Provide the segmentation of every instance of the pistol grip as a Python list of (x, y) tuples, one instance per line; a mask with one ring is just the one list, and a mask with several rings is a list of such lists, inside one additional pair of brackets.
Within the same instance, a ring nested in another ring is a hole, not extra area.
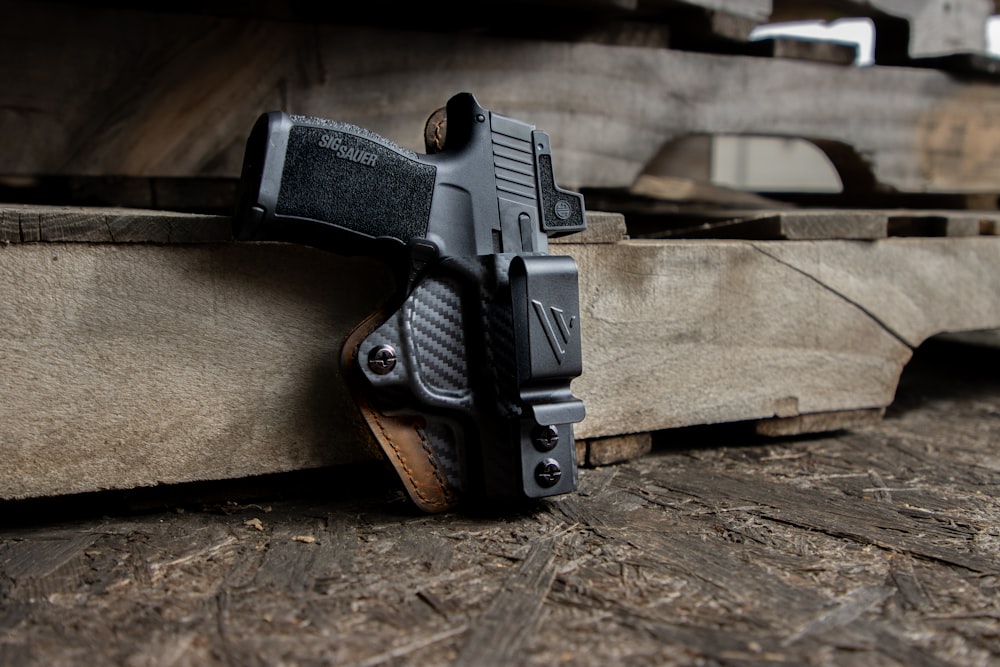
[(259, 117), (247, 141), (234, 224), (234, 235), (241, 240), (281, 240), (311, 245), (348, 254), (370, 253), (372, 242), (380, 239), (403, 247), (412, 239), (426, 237), (437, 169), (415, 154), (371, 132), (349, 124), (336, 121), (271, 112)]

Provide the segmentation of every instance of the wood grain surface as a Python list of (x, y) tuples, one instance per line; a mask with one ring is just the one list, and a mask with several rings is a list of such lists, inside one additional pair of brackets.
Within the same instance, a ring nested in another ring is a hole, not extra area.
[(276, 109), (356, 123), (413, 150), (423, 150), (422, 131), (426, 118), (456, 92), (472, 91), (487, 108), (537, 125), (552, 134), (556, 179), (566, 187), (629, 187), (666, 142), (693, 134), (728, 134), (796, 137), (814, 142), (830, 156), (848, 188), (888, 188), (906, 192), (995, 192), (1000, 176), (1000, 130), (996, 126), (1000, 93), (987, 81), (957, 79), (943, 72), (897, 67), (861, 68), (763, 58), (743, 58), (652, 48), (494, 37), (458, 32), (451, 34), (167, 13), (7, 3), (10, 19), (0, 24), (0, 132), (0, 173), (8, 175), (64, 174), (175, 177), (237, 177), (247, 134), (260, 113)]
[[(217, 244), (193, 246), (65, 244), (22, 244), (0, 247), (0, 282), (19, 296), (3, 302), (2, 347), (3, 382), (2, 497), (124, 487), (252, 474), (368, 459), (360, 420), (337, 367), (342, 339), (351, 324), (363, 319), (392, 286), (387, 274), (374, 260), (343, 258), (332, 261), (325, 254), (291, 246)], [(355, 447), (330, 446), (352, 434)]]
[[(77, 210), (12, 207), (0, 217), (7, 228), (34, 238), (78, 238), (90, 241), (13, 242), (0, 246), (0, 286), (18, 298), (0, 301), (0, 325), (3, 402), (0, 406), (0, 497), (11, 498), (278, 472), (368, 459), (364, 438), (336, 362), (343, 337), (393, 289), (386, 268), (378, 262), (289, 245), (225, 242), (223, 218), (106, 210), (95, 216)], [(940, 332), (1000, 328), (1000, 237), (891, 238), (869, 241), (622, 240), (621, 216), (591, 213), (588, 233), (552, 244), (552, 253), (572, 255), (579, 267), (584, 372), (572, 388), (587, 404), (587, 416), (575, 431), (585, 441), (693, 425), (881, 409), (891, 404), (900, 372), (917, 344)], [(204, 238), (204, 243), (138, 243), (144, 233), (151, 239)], [(827, 423), (811, 416), (797, 425)]]
[(206, 485), (191, 485), (0, 505), (0, 663), (14, 667), (66, 667), (83, 663), (155, 665), (583, 665), (803, 664), (839, 667), (850, 665), (993, 665), (999, 660), (1000, 462), (997, 455), (1000, 360), (997, 350), (923, 346), (903, 376), (897, 401), (881, 423), (823, 437), (764, 440), (734, 428), (698, 428), (665, 434), (642, 459), (582, 471), (580, 492), (525, 508), (428, 516), (415, 514), (391, 478), (365, 466)]
[[(993, 0), (806, 0), (776, 0), (773, 4), (772, 19), (776, 22), (825, 19), (836, 17), (874, 17), (876, 36), (882, 36), (884, 40), (876, 40), (877, 57), (903, 62), (959, 53), (985, 53), (987, 49), (987, 37), (984, 28), (990, 16), (996, 11)], [(897, 19), (897, 24), (886, 21), (887, 17)], [(890, 43), (886, 49), (879, 41)]]

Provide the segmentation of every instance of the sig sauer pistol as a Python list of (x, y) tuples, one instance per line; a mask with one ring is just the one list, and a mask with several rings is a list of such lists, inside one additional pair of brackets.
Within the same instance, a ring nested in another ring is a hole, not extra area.
[(443, 145), (429, 146), (427, 154), (413, 153), (367, 130), (344, 122), (272, 112), (261, 115), (248, 138), (233, 229), (237, 239), (302, 243), (346, 255), (368, 255), (383, 259), (397, 274), (398, 294), (359, 325), (344, 341), (341, 362), (362, 415), (417, 507), (433, 512), (451, 509), (464, 500), (507, 501), (568, 493), (578, 486), (573, 424), (585, 418), (584, 403), (572, 394), (569, 383), (582, 372), (578, 275), (573, 258), (547, 254), (547, 238), (585, 229), (583, 197), (555, 185), (549, 136), (531, 125), (488, 111), (468, 92), (453, 96), (434, 125), (445, 129)]

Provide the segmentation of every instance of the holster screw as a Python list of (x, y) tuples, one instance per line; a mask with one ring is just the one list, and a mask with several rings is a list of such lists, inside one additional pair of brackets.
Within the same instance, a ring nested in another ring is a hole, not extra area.
[(561, 469), (559, 463), (554, 459), (550, 458), (546, 458), (537, 465), (535, 471), (535, 478), (537, 483), (544, 488), (549, 488), (556, 485), (559, 481), (561, 477)]
[(532, 432), (532, 442), (536, 449), (542, 452), (550, 451), (557, 446), (559, 439), (559, 432), (557, 427), (553, 425), (537, 425)]
[(388, 373), (393, 370), (397, 361), (397, 357), (395, 349), (389, 345), (379, 345), (370, 351), (368, 357), (368, 365), (371, 371), (379, 375), (383, 375)]

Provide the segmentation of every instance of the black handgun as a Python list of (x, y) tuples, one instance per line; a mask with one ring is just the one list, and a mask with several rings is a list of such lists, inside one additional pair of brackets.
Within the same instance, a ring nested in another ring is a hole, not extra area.
[(432, 117), (437, 142), (428, 142), (428, 154), (411, 152), (372, 132), (344, 122), (272, 112), (260, 116), (247, 141), (234, 224), (236, 239), (297, 242), (347, 255), (365, 254), (384, 259), (397, 273), (397, 296), (367, 319), (345, 340), (342, 359), (358, 404), (373, 433), (415, 503), (426, 511), (446, 511), (464, 500), (498, 501), (565, 494), (577, 488), (576, 451), (572, 425), (585, 417), (584, 403), (571, 393), (570, 381), (582, 373), (578, 272), (572, 257), (547, 255), (548, 237), (585, 230), (584, 197), (555, 185), (549, 136), (528, 124), (485, 110), (470, 93), (459, 93)]

